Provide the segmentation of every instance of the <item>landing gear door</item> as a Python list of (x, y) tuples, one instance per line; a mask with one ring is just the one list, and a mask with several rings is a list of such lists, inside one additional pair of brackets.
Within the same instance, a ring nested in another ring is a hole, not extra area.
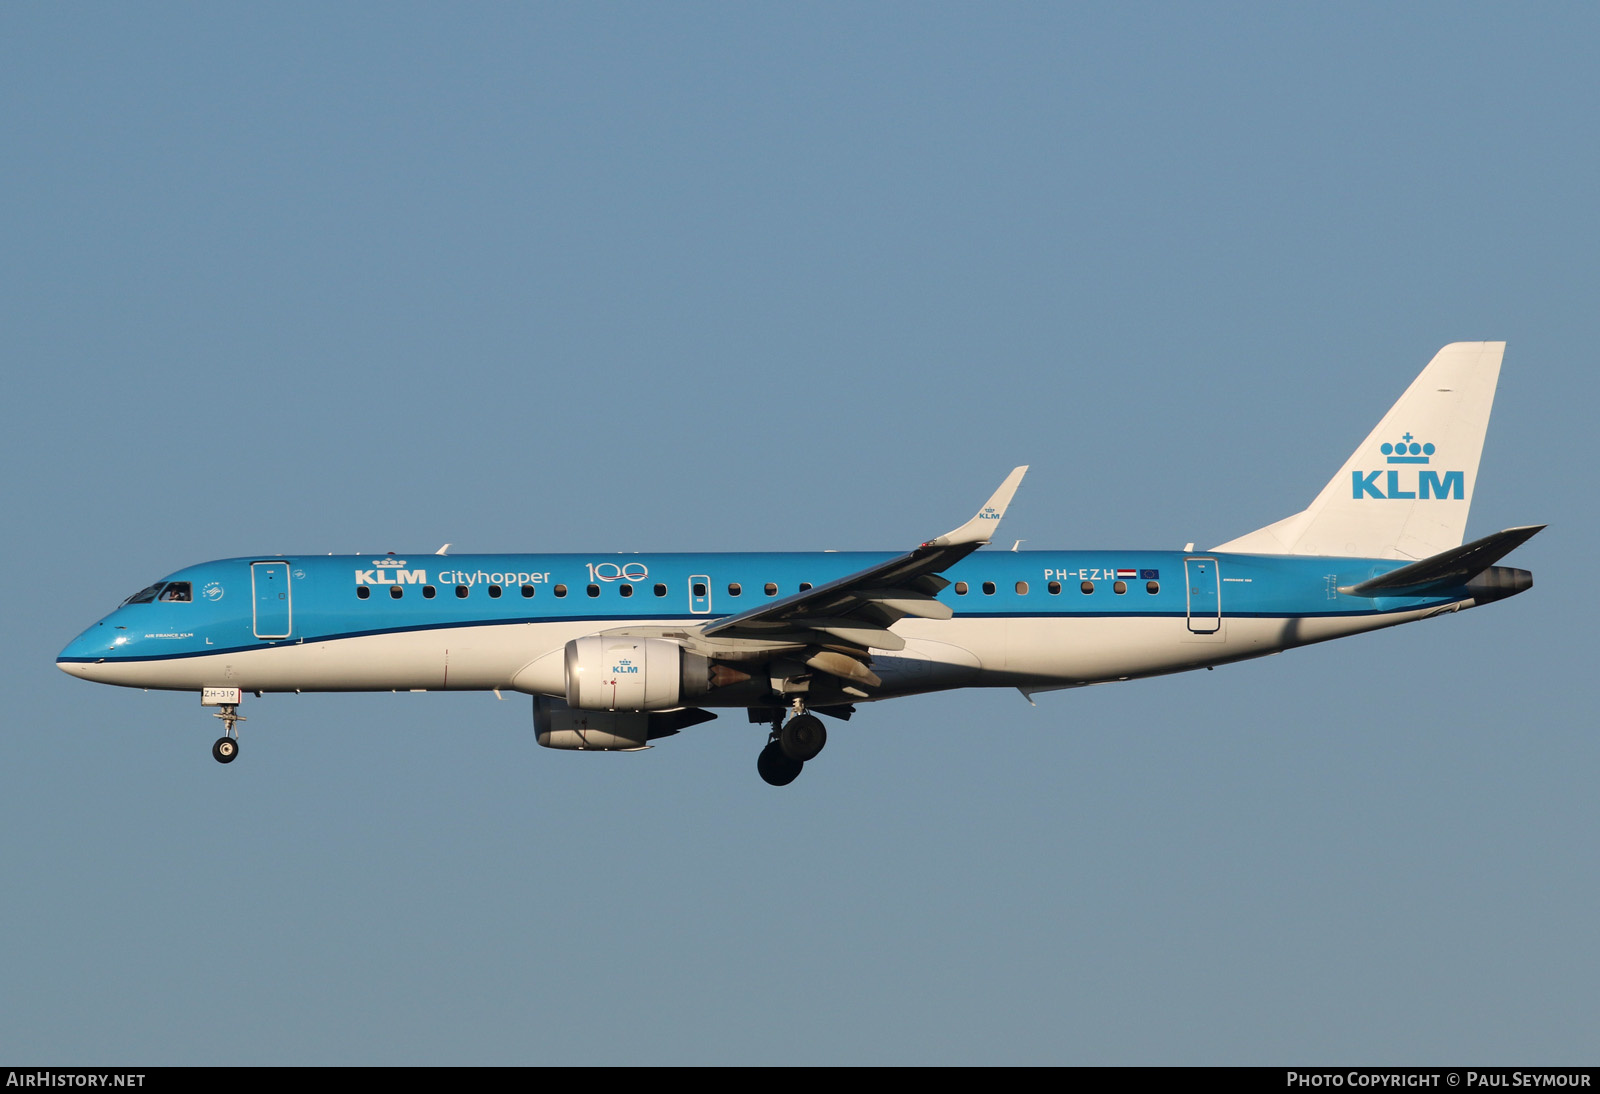
[(1221, 624), (1220, 602), (1220, 581), (1216, 559), (1209, 558), (1187, 558), (1185, 562), (1187, 597), (1188, 629), (1195, 634), (1213, 634), (1220, 630)]
[(702, 615), (710, 613), (712, 603), (710, 578), (706, 575), (691, 575), (689, 579), (690, 609), (691, 614)]
[(254, 635), (263, 639), (281, 639), (290, 637), (292, 630), (292, 608), (289, 567), (286, 562), (253, 562), (251, 566), (254, 613)]

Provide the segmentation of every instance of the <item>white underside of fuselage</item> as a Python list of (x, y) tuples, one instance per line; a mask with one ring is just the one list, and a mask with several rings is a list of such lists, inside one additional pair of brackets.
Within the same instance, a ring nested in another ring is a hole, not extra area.
[[(902, 652), (873, 651), (873, 670), (884, 681), (871, 700), (969, 686), (1042, 688), (1067, 687), (1177, 672), (1266, 655), (1299, 646), (1392, 626), (1472, 606), (1469, 600), (1452, 605), (1385, 614), (1299, 617), (1224, 617), (1215, 633), (1194, 633), (1186, 618), (1163, 616), (958, 618), (950, 620), (905, 619), (894, 630), (908, 641)], [(515, 690), (517, 673), (538, 659), (600, 629), (591, 621), (491, 625), (395, 632), (347, 638), (264, 643), (258, 648), (159, 660), (61, 664), (63, 670), (86, 680), (132, 687), (193, 691), (206, 687), (233, 687), (248, 691), (366, 691)], [(682, 626), (680, 621), (639, 621), (638, 626)], [(714, 693), (695, 705), (720, 706)]]

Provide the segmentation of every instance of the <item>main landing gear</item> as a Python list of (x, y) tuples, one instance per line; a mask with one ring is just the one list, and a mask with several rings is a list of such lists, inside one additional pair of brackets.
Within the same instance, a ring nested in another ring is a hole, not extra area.
[(819, 718), (806, 712), (803, 702), (797, 698), (793, 707), (794, 716), (785, 723), (781, 711), (774, 719), (768, 743), (759, 755), (757, 763), (758, 771), (764, 781), (773, 786), (785, 786), (798, 777), (806, 761), (814, 759), (826, 745), (826, 729)]
[(236, 723), (248, 720), (238, 713), (238, 704), (222, 704), (220, 709), (213, 716), (224, 720), (225, 734), (215, 742), (212, 748), (212, 755), (217, 762), (225, 764), (230, 763), (237, 757), (239, 745)]

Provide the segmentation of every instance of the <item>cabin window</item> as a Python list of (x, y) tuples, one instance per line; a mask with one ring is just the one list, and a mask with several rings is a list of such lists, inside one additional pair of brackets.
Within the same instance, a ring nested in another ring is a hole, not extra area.
[(597, 598), (600, 594), (600, 587), (596, 584), (590, 584), (586, 586), (586, 594), (592, 598)]
[(1127, 590), (1126, 581), (1118, 580), (1113, 583), (1113, 590), (1115, 594), (1120, 595), (1125, 594)]
[(692, 590), (692, 595), (697, 598), (705, 597), (707, 594), (707, 586), (703, 583), (694, 583)]
[(535, 586), (528, 584), (521, 585), (521, 595), (525, 598), (532, 598), (535, 594)]
[(812, 583), (808, 582), (801, 582), (797, 588), (802, 592), (811, 590), (813, 587)]
[(1018, 581), (1015, 586), (1015, 590), (1018, 595), (1026, 595), (1029, 590), (1029, 584), (1025, 581)]
[(469, 594), (469, 588), (465, 585), (455, 585), (455, 594), (457, 598), (466, 599)]
[(397, 585), (390, 587), (389, 594), (392, 599), (401, 599), (404, 594), (402, 586)]
[(1052, 581), (1047, 584), (1047, 589), (1050, 595), (1058, 595), (1061, 591), (1062, 585), (1057, 581)]
[(158, 600), (163, 603), (172, 602), (192, 602), (192, 591), (191, 582), (183, 582), (172, 582), (166, 585), (159, 595)]
[(1087, 595), (1094, 593), (1095, 589), (1094, 582), (1085, 580), (1080, 585), (1081, 592)]
[(563, 584), (559, 584), (554, 587), (554, 595), (559, 598), (564, 598), (567, 594), (567, 587)]
[(656, 583), (653, 588), (654, 595), (657, 597), (666, 597), (668, 590), (667, 585), (660, 583)]
[(740, 583), (729, 583), (728, 588), (728, 595), (734, 597), (741, 595), (742, 591), (742, 587)]
[(982, 588), (984, 595), (993, 595), (996, 591), (996, 583), (987, 581), (982, 584)]
[(775, 583), (768, 582), (764, 586), (765, 595), (769, 596), (769, 597), (777, 595), (778, 587)]
[(633, 585), (625, 583), (619, 586), (619, 592), (621, 596), (625, 598), (633, 596)]
[(499, 598), (502, 594), (502, 586), (495, 584), (488, 585), (488, 595), (492, 598)]
[(163, 584), (162, 582), (157, 582), (137, 592), (124, 601), (123, 605), (149, 603), (154, 601)]
[(966, 582), (962, 581), (957, 581), (954, 586), (954, 590), (957, 595), (966, 595), (968, 592), (968, 586)]
[(424, 585), (422, 592), (425, 599), (433, 599), (436, 595), (436, 588), (432, 585)]
[(1152, 595), (1158, 594), (1160, 590), (1159, 582), (1155, 581), (1148, 581), (1146, 585), (1147, 592)]
[(367, 599), (371, 596), (370, 588), (364, 585), (356, 587), (356, 594), (359, 599)]

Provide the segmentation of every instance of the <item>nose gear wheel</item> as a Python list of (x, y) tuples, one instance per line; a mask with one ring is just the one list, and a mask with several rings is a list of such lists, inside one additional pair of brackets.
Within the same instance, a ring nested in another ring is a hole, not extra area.
[(248, 719), (238, 714), (238, 705), (229, 703), (222, 705), (213, 716), (224, 721), (225, 734), (215, 742), (212, 749), (213, 758), (218, 762), (225, 764), (233, 762), (237, 757), (239, 745), (236, 724)]

